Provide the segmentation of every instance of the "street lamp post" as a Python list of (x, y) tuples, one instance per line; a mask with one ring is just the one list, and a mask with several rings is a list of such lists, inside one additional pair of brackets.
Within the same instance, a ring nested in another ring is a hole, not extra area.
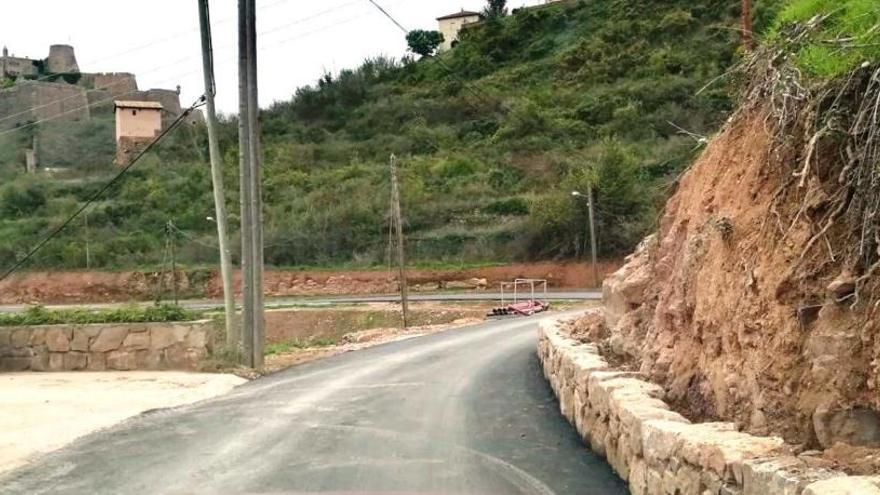
[(597, 289), (600, 285), (598, 267), (597, 244), (595, 224), (594, 203), (592, 185), (587, 190), (586, 196), (577, 191), (572, 191), (572, 196), (578, 198), (586, 197), (588, 203), (589, 217), (589, 225), (591, 244), (592, 267), (594, 284)]

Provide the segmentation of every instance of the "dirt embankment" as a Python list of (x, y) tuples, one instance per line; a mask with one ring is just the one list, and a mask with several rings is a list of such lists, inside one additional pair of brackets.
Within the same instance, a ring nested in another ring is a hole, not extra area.
[[(174, 282), (170, 274), (165, 274), (163, 284), (160, 272), (84, 272), (25, 272), (0, 283), (0, 304), (17, 304), (30, 303), (55, 304), (141, 301), (153, 299), (162, 285), (167, 296)], [(573, 262), (561, 263), (543, 262), (457, 270), (416, 269), (409, 272), (409, 283), (414, 291), (431, 291), (449, 289), (497, 290), (498, 284), (518, 278), (536, 278), (547, 279), (553, 288), (584, 288), (592, 285), (592, 272), (587, 263)], [(267, 296), (367, 295), (394, 293), (397, 289), (397, 274), (382, 270), (316, 271), (300, 270), (269, 270), (264, 277)], [(218, 298), (222, 296), (222, 283), (217, 272), (209, 270), (180, 271), (177, 275), (178, 290), (184, 298)], [(618, 260), (601, 263), (600, 274), (610, 274), (622, 264)], [(236, 273), (235, 280), (236, 290), (240, 290), (241, 284), (240, 274)]]
[(811, 448), (830, 448), (838, 442), (880, 448), (880, 312), (876, 279), (865, 280), (857, 271), (858, 233), (842, 221), (822, 234), (822, 229), (841, 187), (837, 180), (843, 172), (829, 152), (817, 156), (815, 168), (802, 188), (792, 178), (792, 169), (801, 170), (803, 156), (775, 146), (768, 130), (766, 108), (741, 112), (713, 142), (683, 178), (665, 210), (658, 234), (646, 240), (621, 270), (605, 280), (606, 327), (610, 349), (633, 360), (643, 373), (666, 388), (670, 399), (697, 416), (735, 421), (751, 434), (781, 434), (788, 442)]

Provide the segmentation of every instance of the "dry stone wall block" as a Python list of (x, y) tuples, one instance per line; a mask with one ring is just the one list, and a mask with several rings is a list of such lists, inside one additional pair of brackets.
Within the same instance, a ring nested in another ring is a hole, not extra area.
[(89, 350), (90, 336), (88, 330), (81, 328), (74, 328), (69, 350), (79, 352), (88, 352)]
[(37, 346), (46, 344), (46, 338), (48, 329), (44, 327), (34, 327), (30, 328), (25, 328), (24, 331), (28, 335), (28, 339), (26, 345), (33, 346)]
[(122, 326), (105, 327), (90, 345), (90, 352), (105, 352), (114, 351), (120, 348), (123, 342), (129, 333), (127, 328)]
[(81, 352), (69, 352), (64, 354), (64, 370), (73, 371), (83, 370), (87, 368), (88, 360), (88, 354)]
[(150, 334), (144, 330), (144, 331), (136, 333), (129, 333), (122, 344), (122, 348), (129, 350), (146, 350), (150, 348)]
[(840, 477), (816, 482), (811, 484), (804, 490), (803, 495), (880, 495), (880, 477)]
[(10, 340), (10, 347), (15, 348), (22, 348), (28, 346), (29, 344), (31, 332), (27, 329), (18, 329), (13, 331)]
[(32, 358), (22, 357), (6, 357), (0, 360), (0, 371), (9, 372), (15, 372), (27, 370), (31, 364)]
[(45, 333), (45, 342), (50, 352), (66, 352), (70, 350), (70, 340), (72, 336), (72, 330), (68, 328), (52, 328)]
[(106, 355), (102, 353), (93, 352), (88, 354), (87, 363), (87, 371), (106, 371)]
[(783, 456), (748, 460), (743, 463), (743, 495), (800, 495), (807, 486), (819, 480), (842, 476), (841, 474), (830, 470), (809, 469), (805, 461), (793, 456)]
[(119, 371), (129, 371), (137, 369), (137, 362), (135, 353), (127, 351), (112, 351), (106, 354), (106, 367), (109, 369)]
[(65, 364), (64, 353), (50, 353), (49, 356), (48, 366), (48, 370), (53, 372), (64, 371), (65, 369)]
[(34, 354), (31, 359), (29, 369), (33, 371), (49, 371), (49, 352), (44, 346), (35, 350)]

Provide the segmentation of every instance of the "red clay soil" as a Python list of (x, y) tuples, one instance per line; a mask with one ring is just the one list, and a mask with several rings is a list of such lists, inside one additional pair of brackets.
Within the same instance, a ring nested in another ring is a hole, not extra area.
[[(125, 271), (115, 272), (25, 272), (0, 283), (0, 304), (63, 304), (144, 301), (154, 298), (160, 274), (156, 272)], [(592, 272), (588, 264), (579, 262), (542, 262), (460, 270), (440, 270), (418, 269), (409, 271), (409, 282), (413, 291), (430, 291), (448, 289), (497, 290), (499, 282), (522, 278), (535, 278), (548, 279), (551, 287), (561, 289), (592, 287)], [(264, 277), (267, 296), (367, 295), (394, 293), (397, 289), (397, 279), (394, 274), (380, 270), (324, 271), (268, 270)], [(193, 274), (181, 272), (176, 275), (180, 291), (186, 298), (219, 298), (222, 293), (222, 286), (217, 272)], [(611, 273), (621, 265), (620, 261), (601, 262), (600, 275)], [(171, 286), (171, 275), (166, 273), (166, 288)], [(236, 288), (240, 291), (240, 276), (236, 273)]]
[(848, 246), (858, 246), (858, 235), (844, 228), (830, 230), (827, 238), (805, 253), (808, 242), (818, 231), (814, 221), (833, 195), (839, 170), (821, 170), (815, 175), (831, 179), (811, 180), (805, 188), (782, 187), (802, 161), (773, 154), (764, 113), (758, 109), (740, 113), (713, 142), (683, 178), (666, 207), (658, 234), (646, 240), (624, 267), (605, 281), (606, 321), (611, 349), (634, 359), (646, 375), (667, 389), (669, 399), (702, 415), (734, 421), (753, 434), (779, 434), (791, 443), (827, 449), (838, 442), (880, 447), (880, 310), (876, 283), (863, 287), (859, 304), (852, 296), (840, 301), (854, 277), (849, 273)]

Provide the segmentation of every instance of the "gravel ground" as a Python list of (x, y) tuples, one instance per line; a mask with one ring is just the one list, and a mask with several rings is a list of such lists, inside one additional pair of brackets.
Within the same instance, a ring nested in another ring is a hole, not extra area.
[(170, 372), (131, 372), (95, 373), (78, 372), (74, 373), (12, 373), (0, 375), (0, 473), (23, 465), (33, 456), (58, 449), (87, 434), (113, 425), (145, 411), (188, 404), (224, 394), (246, 380), (232, 375)]

